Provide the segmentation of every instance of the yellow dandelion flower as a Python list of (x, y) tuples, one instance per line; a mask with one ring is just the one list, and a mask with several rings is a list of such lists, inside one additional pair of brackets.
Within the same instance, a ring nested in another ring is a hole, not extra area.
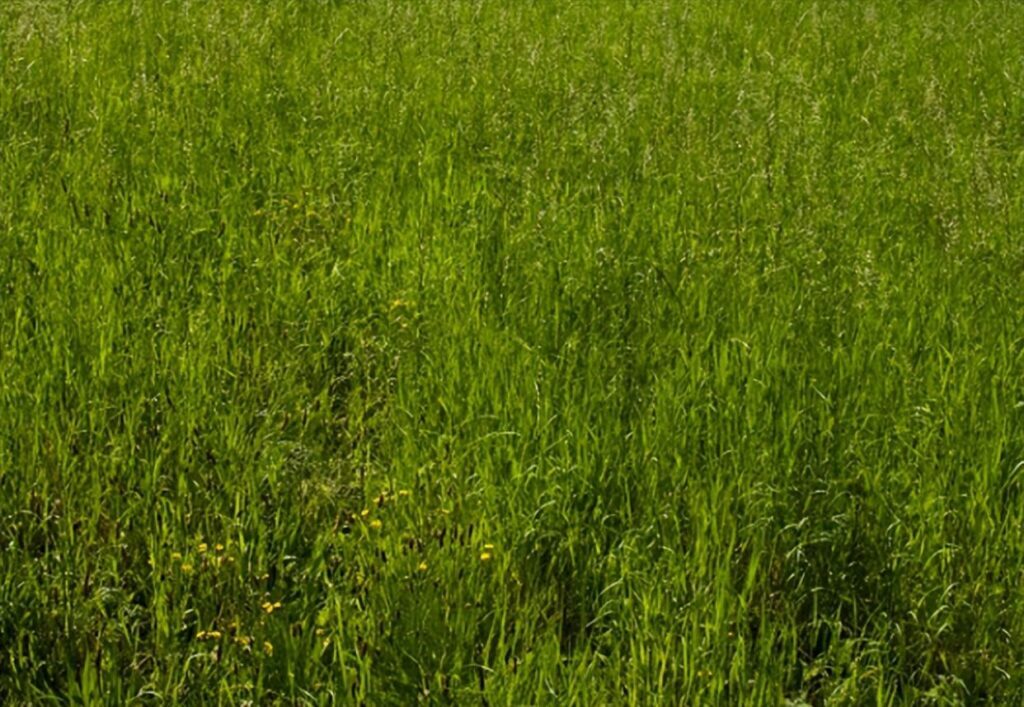
[(248, 636), (241, 635), (234, 638), (236, 643), (242, 646), (247, 647), (252, 643), (252, 637)]
[(425, 572), (428, 568), (428, 564), (425, 562), (420, 562), (418, 566), (418, 570), (421, 572)]
[(403, 489), (398, 492), (399, 497), (407, 498), (411, 495), (411, 491), (410, 491), (406, 489)]
[(365, 508), (361, 511), (360, 515), (364, 518), (368, 517), (371, 511), (367, 508)]
[(188, 563), (182, 563), (181, 568), (182, 572), (186, 574), (190, 574), (192, 572), (193, 568), (192, 564)]
[(220, 543), (215, 544), (215, 551), (219, 553), (224, 551), (224, 545)]
[(172, 552), (170, 557), (173, 562), (180, 562), (182, 559), (182, 554), (179, 552)]
[(483, 545), (484, 550), (489, 552), (494, 550), (494, 545), (489, 543)]
[(480, 559), (483, 563), (492, 559), (492, 556), (490, 552), (484, 552), (480, 554)]
[(273, 649), (274, 651), (273, 644), (269, 641), (263, 641), (263, 649), (266, 655), (271, 656), (273, 655)]
[(201, 553), (206, 553), (208, 549), (208, 544), (204, 542), (200, 542), (198, 546), (198, 551)]
[(382, 523), (383, 522), (378, 519), (374, 519), (369, 523), (370, 527), (376, 530), (378, 530), (382, 528)]
[(265, 601), (261, 606), (265, 613), (269, 614), (273, 613), (277, 609), (281, 608), (282, 605), (280, 601), (276, 602)]

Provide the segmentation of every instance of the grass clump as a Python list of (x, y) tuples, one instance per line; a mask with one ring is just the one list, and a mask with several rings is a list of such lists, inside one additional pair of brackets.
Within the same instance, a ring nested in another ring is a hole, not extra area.
[(72, 2), (9, 0), (0, 12), (0, 702), (651, 704), (1012, 704), (1024, 699), (1021, 473), (1024, 465), (1024, 58), (1024, 7), (1012, 2), (737, 3), (572, 1), (564, 2)]

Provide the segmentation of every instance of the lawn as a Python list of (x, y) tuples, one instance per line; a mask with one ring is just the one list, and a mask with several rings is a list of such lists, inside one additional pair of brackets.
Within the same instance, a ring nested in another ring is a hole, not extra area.
[(1008, 0), (829, 2), (769, 0), (3, 0), (0, 4), (0, 703), (17, 704), (955, 705), (1024, 703), (1024, 3)]

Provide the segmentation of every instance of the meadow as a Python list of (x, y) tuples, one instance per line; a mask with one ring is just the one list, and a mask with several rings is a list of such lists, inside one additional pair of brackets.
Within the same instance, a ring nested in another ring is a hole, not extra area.
[(1024, 3), (1010, 1), (430, 0), (5, 0), (0, 3), (0, 704), (956, 705), (1024, 704)]

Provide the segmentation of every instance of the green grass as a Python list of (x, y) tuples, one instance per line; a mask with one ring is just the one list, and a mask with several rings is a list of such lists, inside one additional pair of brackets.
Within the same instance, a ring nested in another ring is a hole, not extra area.
[(701, 2), (680, 0), (164, 1), (6, 0), (0, 3), (0, 703), (672, 704), (1020, 704), (1024, 697), (1024, 4), (1009, 1)]

